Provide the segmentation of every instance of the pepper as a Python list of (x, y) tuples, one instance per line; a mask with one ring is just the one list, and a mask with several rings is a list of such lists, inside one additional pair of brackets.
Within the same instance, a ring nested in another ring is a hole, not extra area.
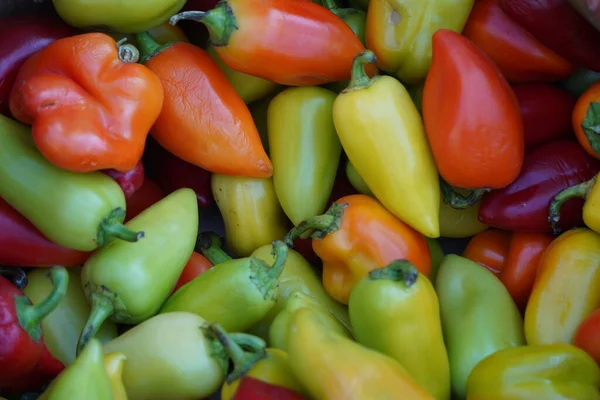
[(96, 333), (104, 321), (110, 317), (114, 322), (129, 324), (140, 323), (156, 314), (175, 285), (194, 248), (198, 227), (198, 213), (194, 192), (190, 189), (180, 189), (161, 200), (127, 223), (127, 227), (134, 229), (144, 228), (149, 237), (133, 246), (122, 245), (126, 242), (116, 242), (94, 253), (84, 264), (81, 275), (81, 282), (88, 302), (91, 306), (91, 311), (80, 336), (77, 348), (79, 353), (86, 344)]
[(474, 0), (442, 0), (434, 2), (418, 2), (403, 0), (372, 0), (369, 4), (367, 19), (367, 28), (366, 39), (367, 47), (375, 53), (382, 69), (397, 76), (402, 81), (408, 83), (417, 83), (425, 79), (432, 61), (432, 38), (437, 30), (451, 30), (458, 33), (462, 31), (473, 6)]
[(426, 238), (428, 245), (431, 261), (431, 269), (429, 277), (430, 282), (435, 285), (439, 268), (445, 256), (444, 250), (440, 244), (436, 239)]
[(474, 367), (489, 355), (504, 349), (524, 345), (523, 321), (517, 308), (504, 285), (490, 271), (467, 259), (454, 254), (448, 254), (441, 265), (435, 287), (439, 299), (443, 333), (450, 363), (452, 393), (459, 398), (465, 398), (467, 380)]
[[(66, 366), (70, 365), (75, 361), (77, 342), (90, 311), (81, 284), (81, 273), (80, 268), (70, 268), (68, 272), (69, 276), (69, 282), (65, 293), (55, 309), (43, 319), (41, 326), (44, 333), (44, 342), (53, 356)], [(39, 268), (31, 271), (27, 274), (28, 285), (23, 289), (23, 293), (28, 297), (35, 306), (41, 303), (51, 294), (53, 288), (52, 280), (47, 270)], [(97, 332), (96, 337), (101, 343), (105, 343), (117, 336), (117, 327), (112, 321), (105, 321)]]
[(442, 194), (440, 209), (440, 236), (446, 238), (465, 238), (470, 237), (488, 229), (487, 225), (480, 222), (478, 218), (481, 205), (481, 199), (470, 207), (463, 209), (457, 209), (443, 201), (443, 196)]
[(366, 22), (367, 16), (366, 12), (361, 9), (356, 7), (352, 8), (344, 8), (339, 6), (336, 2), (336, 0), (323, 0), (323, 6), (327, 8), (345, 22), (359, 39), (361, 43), (365, 44), (366, 26)]
[[(499, 0), (477, 0), (462, 33), (492, 59), (507, 80), (512, 84), (547, 82), (553, 82), (567, 78), (575, 70), (575, 66), (545, 46), (505, 13), (500, 7)], [(553, 117), (549, 112), (548, 116)]]
[(142, 185), (145, 177), (143, 164), (140, 160), (134, 168), (128, 171), (122, 172), (112, 169), (101, 171), (109, 176), (117, 182), (123, 191), (126, 199), (130, 198)]
[(374, 195), (368, 186), (361, 177), (356, 170), (349, 159), (347, 161), (345, 170), (347, 178), (355, 189), (360, 193), (370, 196), (374, 197)]
[(58, 245), (80, 251), (90, 251), (103, 246), (112, 238), (135, 242), (144, 236), (142, 232), (134, 232), (124, 228), (121, 223), (125, 214), (125, 200), (123, 192), (117, 183), (109, 177), (99, 172), (78, 174), (63, 170), (53, 165), (37, 150), (30, 133), (30, 129), (23, 125), (0, 114), (0, 196), (28, 220), (47, 238)]
[(0, 58), (2, 62), (0, 68), (0, 113), (8, 115), (9, 111), (9, 96), (16, 79), (18, 70), (28, 58), (54, 41), (71, 35), (74, 30), (58, 18), (49, 15), (31, 14), (27, 14), (0, 18), (0, 35), (3, 39), (0, 48)]
[(405, 368), (419, 386), (426, 390), (437, 400), (450, 400), (450, 368), (442, 331), (438, 299), (433, 286), (426, 276), (422, 275), (408, 260), (397, 260), (382, 268), (370, 271), (368, 276), (356, 285), (351, 294), (349, 304), (349, 312), (354, 334), (358, 343), (394, 358)]
[(43, 387), (58, 376), (63, 371), (65, 367), (61, 362), (54, 358), (46, 346), (43, 345), (42, 354), (36, 366), (24, 375), (11, 381), (8, 387), (4, 388), (4, 391), (8, 394), (20, 394), (28, 392), (34, 392), (39, 393)]
[(165, 194), (161, 188), (155, 183), (146, 178), (142, 185), (126, 202), (126, 211), (125, 222), (127, 222), (140, 214), (140, 213), (165, 197)]
[(597, 180), (598, 174), (591, 179), (585, 182), (571, 186), (563, 190), (553, 197), (550, 203), (549, 212), (549, 220), (554, 233), (559, 234), (561, 229), (557, 226), (561, 218), (561, 210), (564, 204), (575, 198), (581, 198), (585, 199), (582, 215), (584, 224), (591, 229), (600, 233), (600, 217), (598, 214), (598, 204), (600, 197), (600, 185), (597, 185)]
[(572, 63), (595, 71), (600, 72), (600, 50), (597, 45), (600, 40), (600, 33), (582, 16), (571, 5), (568, 0), (540, 0), (533, 2), (526, 0), (499, 0), (502, 10), (517, 23), (543, 44)]
[[(552, 228), (549, 222), (549, 206), (553, 197), (563, 190), (574, 185), (587, 181), (600, 171), (600, 162), (589, 155), (574, 141), (558, 140), (540, 146), (526, 155), (524, 165), (517, 179), (507, 187), (487, 193), (483, 198), (479, 214), (479, 220), (490, 226), (510, 231), (518, 231), (548, 233), (552, 232)], [(563, 206), (560, 221), (557, 226), (561, 229), (568, 229), (581, 224), (583, 199), (576, 199)]]
[(467, 198), (456, 193), (444, 191), (445, 201), (456, 208), (465, 208), (473, 204), (489, 189), (498, 189), (506, 186), (516, 179), (523, 163), (524, 147), (523, 124), (516, 97), (510, 87), (493, 62), (467, 38), (449, 30), (439, 30), (433, 36), (433, 61), (425, 83), (423, 95), (423, 116), (428, 139), (431, 146), (436, 165), (442, 178), (448, 185), (458, 188), (474, 190)]
[[(151, 135), (162, 147), (177, 157), (189, 163), (215, 173), (261, 178), (271, 177), (272, 173), (272, 165), (261, 145), (259, 136), (246, 105), (227, 80), (216, 64), (204, 50), (189, 43), (177, 42), (160, 46), (147, 33), (141, 33), (136, 36), (143, 55), (142, 60), (146, 66), (156, 73), (163, 85), (165, 96), (162, 110), (152, 129)], [(204, 110), (200, 114), (193, 110)]]
[(581, 15), (585, 17), (588, 22), (593, 25), (596, 29), (600, 29), (600, 22), (598, 18), (599, 11), (598, 6), (596, 3), (585, 0), (569, 0), (569, 2)]
[(597, 309), (584, 319), (584, 321), (578, 326), (573, 339), (573, 344), (578, 347), (584, 350), (593, 357), (596, 362), (600, 365), (600, 309)]
[(600, 384), (600, 369), (595, 363), (593, 359), (584, 352), (571, 345), (564, 344), (522, 346), (500, 351), (488, 357), (476, 366), (469, 378), (467, 388), (467, 400), (475, 400), (494, 399), (501, 400), (524, 399), (538, 399), (557, 400), (566, 398), (576, 400), (595, 400), (600, 399), (600, 393), (597, 388)]
[(600, 80), (600, 73), (588, 70), (589, 69), (581, 68), (576, 71), (570, 76), (566, 79), (559, 83), (559, 87), (577, 97), (581, 96), (588, 88)]
[(158, 117), (163, 103), (163, 90), (159, 79), (151, 70), (137, 63), (138, 51), (130, 45), (116, 43), (110, 36), (100, 33), (87, 33), (55, 41), (28, 59), (20, 69), (10, 96), (10, 111), (17, 120), (33, 126), (32, 135), (37, 147), (48, 160), (58, 167), (76, 172), (87, 172), (105, 169), (115, 169), (123, 172), (133, 169), (141, 158), (148, 132)]
[(0, 328), (0, 334), (2, 338), (2, 345), (0, 349), (0, 368), (2, 372), (0, 379), (0, 388), (9, 387), (17, 380), (25, 375), (35, 368), (40, 361), (44, 350), (44, 343), (42, 339), (41, 321), (55, 309), (64, 295), (68, 285), (69, 279), (68, 273), (64, 267), (54, 267), (51, 271), (53, 290), (45, 300), (37, 305), (32, 305), (28, 297), (8, 280), (0, 275), (0, 306), (3, 316)]
[(407, 371), (393, 358), (362, 346), (352, 340), (333, 332), (329, 332), (319, 316), (308, 308), (301, 308), (294, 313), (288, 333), (289, 354), (292, 371), (313, 398), (328, 400), (340, 399), (357, 400), (397, 398), (400, 392), (403, 400), (433, 400), (434, 398), (416, 384)]
[(242, 379), (237, 391), (232, 400), (266, 400), (270, 399), (275, 400), (300, 400), (305, 399), (305, 397), (296, 392), (277, 385), (272, 385), (257, 379), (246, 377)]
[[(310, 86), (349, 79), (352, 60), (355, 55), (364, 50), (364, 46), (344, 21), (324, 7), (311, 2), (281, 2), (277, 0), (225, 0), (220, 2), (211, 11), (186, 11), (171, 17), (170, 23), (175, 24), (183, 20), (192, 20), (204, 24), (208, 30), (210, 43), (223, 62), (234, 70), (287, 86)], [(374, 66), (369, 73), (376, 73)]]
[(337, 172), (342, 148), (335, 129), (332, 110), (336, 95), (327, 89), (316, 87), (296, 87), (286, 89), (274, 97), (269, 106), (268, 113), (268, 135), (270, 154), (273, 165), (273, 184), (282, 209), (295, 226), (305, 219), (322, 213), (331, 194)]
[(586, 228), (577, 228), (564, 233), (552, 242), (545, 252), (540, 262), (536, 279), (525, 313), (525, 333), (528, 344), (538, 344), (571, 343), (577, 328), (589, 314), (600, 307), (600, 235)]
[(112, 400), (127, 400), (128, 398), (122, 379), (123, 372), (127, 357), (122, 353), (109, 353), (104, 356), (104, 364), (111, 384)]
[(578, 98), (573, 110), (572, 117), (572, 126), (578, 141), (587, 153), (600, 160), (600, 82), (597, 82), (589, 88)]
[(335, 127), (345, 152), (358, 173), (378, 199), (390, 212), (424, 235), (434, 238), (439, 237), (439, 187), (438, 176), (421, 118), (404, 86), (394, 78), (387, 76), (379, 76), (369, 79), (363, 69), (363, 65), (371, 63), (376, 59), (372, 51), (365, 51), (356, 56), (352, 69), (352, 78), (349, 87), (338, 95), (334, 103), (333, 112)]
[(260, 136), (262, 144), (266, 154), (270, 155), (270, 150), (268, 140), (268, 108), (271, 101), (275, 96), (276, 94), (255, 102), (249, 105), (249, 109), (251, 113), (253, 119), (255, 123)]
[(171, 293), (173, 293), (179, 289), (179, 288), (193, 280), (196, 277), (210, 269), (214, 265), (202, 255), (194, 251), (191, 255), (186, 264), (174, 288)]

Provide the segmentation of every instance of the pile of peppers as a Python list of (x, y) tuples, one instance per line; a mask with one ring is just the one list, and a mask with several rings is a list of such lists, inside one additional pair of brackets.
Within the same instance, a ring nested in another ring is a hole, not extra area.
[(280, 399), (345, 400), (600, 400), (600, 46), (600, 23), (586, 2), (577, 0), (187, 0), (53, 0), (51, 12), (0, 16), (0, 400), (49, 399), (123, 400)]

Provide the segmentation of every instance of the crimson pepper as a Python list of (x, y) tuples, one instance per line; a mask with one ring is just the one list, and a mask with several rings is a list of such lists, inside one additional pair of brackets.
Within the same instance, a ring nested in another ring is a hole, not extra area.
[(53, 287), (52, 291), (46, 299), (36, 305), (32, 305), (28, 297), (19, 289), (8, 280), (0, 276), (0, 331), (0, 389), (10, 388), (16, 382), (26, 377), (43, 361), (44, 347), (42, 336), (41, 321), (55, 309), (63, 298), (67, 290), (70, 276), (64, 267), (53, 267), (50, 271)]
[(60, 374), (65, 367), (62, 363), (53, 356), (44, 344), (40, 359), (35, 367), (29, 372), (22, 377), (14, 380), (5, 390), (8, 393), (13, 393), (36, 392), (40, 390), (42, 386), (53, 379)]
[(144, 172), (144, 167), (142, 161), (139, 161), (134, 168), (130, 170), (125, 172), (121, 172), (113, 169), (103, 170), (102, 172), (115, 180), (119, 185), (122, 189), (124, 193), (126, 198), (130, 197), (142, 186), (145, 177)]
[(0, 113), (9, 115), (9, 97), (19, 69), (29, 57), (49, 44), (58, 39), (72, 35), (74, 30), (59, 18), (54, 16), (34, 14), (23, 15), (0, 18), (0, 61), (0, 106)]
[[(521, 172), (514, 182), (507, 187), (489, 192), (483, 197), (479, 212), (479, 220), (485, 224), (494, 227), (510, 231), (516, 231), (549, 233), (553, 231), (549, 222), (549, 215), (548, 208), (553, 197), (561, 191), (576, 184), (582, 183), (594, 177), (600, 169), (600, 161), (587, 154), (576, 141), (559, 140), (544, 144), (527, 154)], [(568, 229), (582, 224), (582, 215), (583, 199), (573, 199), (566, 203), (562, 209), (559, 225), (560, 229)]]
[(510, 17), (544, 45), (574, 64), (600, 73), (600, 33), (566, 0), (500, 0), (501, 7)]
[(247, 376), (241, 379), (239, 386), (232, 400), (301, 400), (306, 398), (296, 392), (282, 386), (276, 386), (254, 378)]
[(165, 194), (161, 188), (155, 183), (149, 179), (145, 179), (141, 187), (130, 197), (126, 201), (126, 211), (125, 222), (126, 222), (135, 217), (143, 211), (165, 197)]

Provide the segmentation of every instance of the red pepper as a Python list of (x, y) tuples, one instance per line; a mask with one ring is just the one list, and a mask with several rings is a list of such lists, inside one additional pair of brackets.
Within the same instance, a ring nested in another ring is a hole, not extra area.
[(31, 371), (22, 377), (14, 380), (5, 390), (8, 393), (12, 393), (37, 392), (41, 389), (43, 385), (55, 378), (65, 367), (61, 362), (52, 356), (52, 355), (45, 345), (43, 347), (42, 354), (38, 363)]
[(212, 263), (206, 258), (202, 255), (194, 251), (191, 255), (183, 270), (177, 283), (173, 291), (174, 292), (184, 285), (212, 267)]
[[(548, 217), (548, 208), (553, 197), (561, 191), (576, 184), (582, 183), (594, 177), (600, 169), (600, 162), (585, 152), (575, 141), (560, 140), (545, 144), (535, 149), (526, 155), (524, 165), (517, 179), (507, 187), (489, 192), (483, 197), (479, 212), (479, 220), (490, 226), (510, 231), (518, 231), (548, 233), (552, 232)], [(560, 228), (565, 230), (582, 224), (582, 213), (583, 199), (572, 199), (561, 210)]]
[(0, 265), (36, 267), (47, 267), (57, 265), (69, 267), (80, 265), (88, 258), (89, 253), (66, 248), (58, 245), (45, 238), (36, 227), (0, 197)]
[(555, 86), (548, 84), (533, 84), (512, 87), (517, 98), (523, 120), (526, 151), (529, 151), (542, 144), (558, 139), (572, 137), (573, 133), (571, 120), (572, 114), (576, 99), (567, 92)]
[(143, 211), (165, 197), (165, 194), (161, 188), (155, 183), (149, 179), (145, 179), (142, 185), (131, 197), (127, 199), (126, 206), (126, 213), (125, 222), (126, 222), (135, 217)]
[(122, 189), (124, 193), (126, 198), (130, 197), (142, 186), (145, 177), (144, 172), (144, 167), (142, 161), (139, 161), (134, 168), (130, 170), (125, 172), (121, 172), (113, 169), (103, 170), (102, 172), (115, 180), (119, 184)]
[(247, 376), (241, 379), (239, 386), (232, 400), (299, 400), (306, 399), (301, 394), (281, 386), (272, 385), (260, 380)]
[(44, 345), (42, 338), (41, 321), (56, 308), (66, 293), (69, 281), (69, 275), (65, 267), (54, 267), (49, 271), (54, 287), (49, 296), (43, 301), (34, 306), (26, 295), (9, 281), (0, 276), (0, 330), (0, 388), (10, 387), (20, 379), (24, 378), (38, 366), (44, 354)]
[(600, 72), (600, 33), (566, 0), (500, 0), (501, 7), (509, 16), (543, 44), (558, 54), (574, 64), (595, 71)]

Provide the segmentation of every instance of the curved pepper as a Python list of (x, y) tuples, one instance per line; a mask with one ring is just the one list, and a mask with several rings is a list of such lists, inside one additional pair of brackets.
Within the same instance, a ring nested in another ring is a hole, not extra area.
[(549, 209), (549, 220), (553, 231), (557, 233), (561, 232), (558, 226), (561, 216), (561, 209), (563, 205), (573, 199), (580, 198), (585, 199), (582, 215), (585, 225), (596, 232), (600, 233), (600, 215), (599, 211), (600, 203), (600, 184), (598, 184), (598, 174), (592, 179), (565, 189), (552, 198)]
[(105, 169), (114, 169), (124, 172), (133, 169), (141, 158), (148, 133), (160, 114), (163, 103), (163, 89), (159, 79), (151, 70), (137, 63), (139, 52), (130, 45), (116, 43), (110, 36), (100, 33), (88, 33), (57, 40), (28, 59), (20, 69), (10, 96), (10, 107), (12, 115), (19, 121), (31, 125), (33, 138), (41, 153), (51, 162), (60, 168), (76, 172), (87, 172)]
[(525, 400), (560, 400), (568, 398), (574, 400), (600, 400), (600, 369), (593, 359), (584, 352), (571, 345), (565, 344), (552, 344), (550, 345), (535, 345), (523, 346), (502, 350), (486, 358), (475, 367), (469, 378), (467, 386), (467, 400), (512, 400), (516, 399)]
[(435, 238), (439, 236), (439, 187), (438, 176), (421, 118), (404, 86), (397, 80), (388, 76), (379, 76), (369, 79), (363, 70), (363, 65), (371, 63), (376, 59), (372, 51), (366, 51), (356, 56), (352, 69), (352, 78), (349, 87), (338, 95), (334, 103), (333, 112), (335, 127), (345, 152), (355, 168), (381, 203), (396, 216), (418, 231), (429, 237)]
[(600, 306), (600, 235), (586, 228), (579, 228), (566, 232), (553, 241), (544, 253), (539, 265), (536, 280), (525, 313), (525, 335), (529, 344), (571, 343), (578, 325), (592, 312)]
[(394, 216), (372, 197), (364, 195), (350, 195), (337, 200), (325, 214), (304, 221), (287, 234), (285, 240), (290, 247), (295, 237), (312, 232), (313, 246), (314, 251), (323, 261), (323, 284), (328, 294), (341, 303), (347, 304), (352, 288), (372, 270), (384, 266), (397, 259), (406, 259), (412, 262), (424, 275), (429, 276), (431, 263), (427, 242), (423, 236)]
[(2, 393), (9, 395), (17, 395), (29, 392), (39, 393), (42, 389), (46, 387), (48, 383), (57, 377), (65, 368), (65, 367), (60, 361), (53, 357), (46, 346), (43, 346), (42, 354), (36, 366), (26, 374), (17, 379), (15, 379), (10, 382), (9, 386), (2, 390)]
[(422, 275), (409, 261), (397, 260), (383, 268), (370, 271), (368, 276), (357, 284), (352, 291), (349, 303), (349, 312), (354, 335), (359, 343), (396, 359), (423, 389), (427, 390), (436, 400), (450, 400), (450, 368), (442, 331), (438, 299), (433, 286), (426, 276)]
[(597, 309), (588, 316), (577, 328), (573, 341), (574, 345), (584, 350), (593, 357), (596, 362), (600, 365), (600, 309)]
[(112, 396), (112, 400), (127, 400), (128, 398), (122, 379), (123, 372), (127, 357), (122, 353), (109, 353), (104, 356), (104, 360), (106, 371), (110, 380)]
[(490, 271), (467, 259), (450, 253), (441, 265), (436, 282), (436, 289), (439, 300), (444, 337), (450, 363), (452, 393), (459, 398), (465, 398), (467, 379), (475, 366), (488, 356), (503, 349), (524, 345), (523, 320), (509, 293), (499, 280)]
[(139, 161), (133, 169), (123, 172), (112, 169), (100, 171), (109, 176), (117, 182), (123, 191), (126, 199), (130, 198), (143, 184), (145, 177), (144, 167), (142, 161)]
[(577, 139), (586, 152), (596, 158), (600, 160), (600, 82), (597, 82), (588, 88), (578, 99), (574, 107), (572, 115), (572, 126), (575, 132)]

